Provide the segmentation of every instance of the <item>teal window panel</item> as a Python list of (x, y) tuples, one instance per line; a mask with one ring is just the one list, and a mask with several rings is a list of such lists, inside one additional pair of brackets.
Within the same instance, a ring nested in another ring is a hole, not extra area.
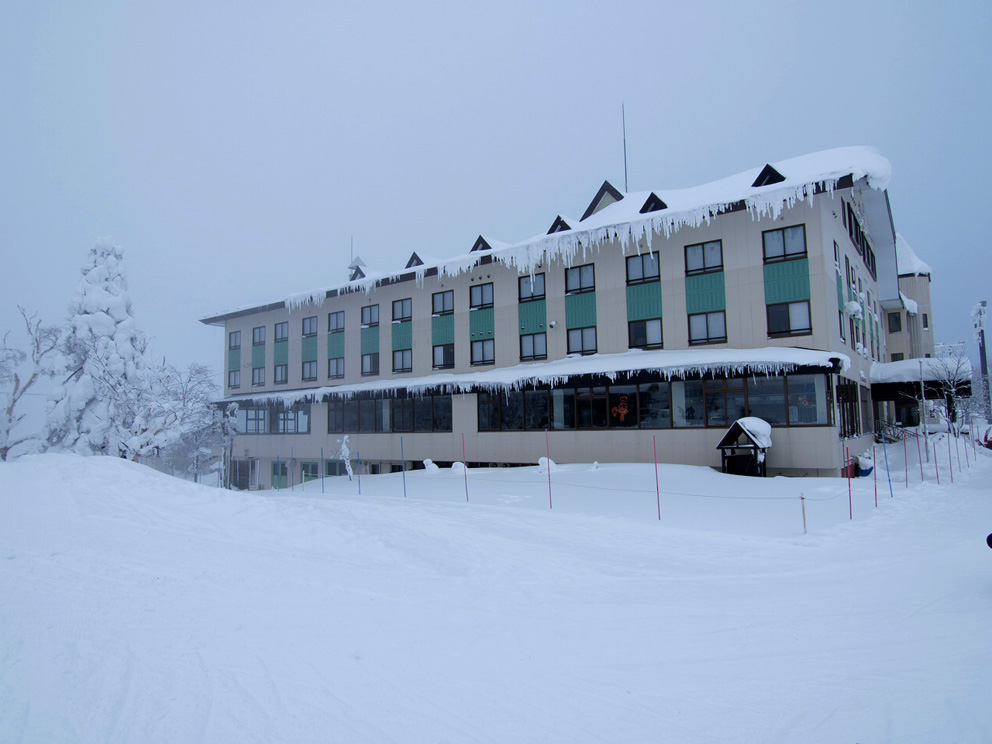
[(494, 308), (483, 308), (470, 311), (470, 334), (472, 340), (489, 339), (494, 338)]
[(413, 344), (412, 339), (412, 322), (410, 321), (391, 323), (392, 341), (392, 351), (412, 349)]
[(842, 278), (839, 273), (837, 275), (837, 287), (838, 305), (838, 309), (843, 310), (845, 305), (844, 296), (844, 290)]
[(520, 329), (520, 334), (525, 335), (542, 332), (546, 330), (547, 319), (546, 314), (546, 300), (536, 300), (518, 304), (518, 321)]
[(582, 328), (597, 325), (596, 304), (596, 292), (588, 292), (579, 294), (566, 295), (565, 299), (566, 321), (566, 328)]
[(317, 336), (311, 336), (302, 338), (301, 360), (304, 362), (316, 361), (318, 356)]
[(724, 272), (715, 272), (707, 274), (695, 275), (685, 277), (687, 314), (693, 314), (715, 312), (726, 309)]
[(265, 365), (265, 345), (252, 346), (252, 368), (263, 368)]
[(432, 345), (441, 345), (454, 343), (454, 315), (450, 314), (448, 315), (436, 316), (432, 317)]
[(228, 356), (228, 371), (239, 370), (241, 366), (240, 355), (240, 349), (229, 349)]
[(344, 341), (344, 333), (342, 332), (328, 333), (328, 341), (327, 345), (328, 349), (328, 358), (339, 358), (344, 356), (344, 350), (345, 346)]
[(764, 264), (764, 283), (766, 304), (773, 304), (810, 300), (810, 286), (808, 258)]
[(370, 326), (361, 328), (361, 354), (371, 354), (379, 352), (379, 326)]
[(661, 282), (649, 282), (626, 287), (627, 311), (628, 321), (634, 321), (659, 318), (663, 316), (662, 307)]
[(274, 364), (277, 365), (288, 364), (288, 341), (280, 341), (274, 343), (273, 350), (274, 348)]

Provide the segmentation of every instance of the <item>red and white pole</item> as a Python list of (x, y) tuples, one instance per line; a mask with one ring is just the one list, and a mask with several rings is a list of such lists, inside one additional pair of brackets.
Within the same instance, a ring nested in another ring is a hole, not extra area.
[(657, 451), (656, 440), (656, 435), (653, 435), (654, 471), (655, 469), (656, 483), (657, 509), (658, 509), (658, 520), (661, 521), (660, 494), (660, 483), (658, 469)]
[(550, 443), (548, 430), (546, 428), (545, 433), (546, 433), (547, 467), (548, 482), (549, 502), (549, 509), (553, 509), (551, 475)]
[(463, 468), (464, 478), (465, 494), (466, 502), (470, 501), (469, 500), (469, 495), (467, 477), (467, 464), (465, 442), (465, 437), (463, 432), (461, 435), (463, 455)]

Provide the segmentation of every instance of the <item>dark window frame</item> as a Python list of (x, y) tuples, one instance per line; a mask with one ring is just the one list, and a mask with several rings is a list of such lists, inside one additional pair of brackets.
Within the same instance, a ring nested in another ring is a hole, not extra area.
[[(518, 298), (521, 303), (546, 299), (546, 278), (544, 272), (522, 276), (518, 278)], [(535, 283), (538, 278), (540, 279), (540, 291), (535, 291)], [(529, 284), (530, 290), (526, 293), (524, 287), (526, 281)]]
[[(567, 346), (567, 354), (591, 355), (598, 352), (598, 337), (597, 326), (588, 326), (568, 329), (566, 338)], [(586, 347), (586, 338), (588, 330), (592, 330), (593, 342), (593, 347), (590, 349)], [(573, 332), (579, 332), (580, 346), (577, 350), (573, 349)]]
[[(810, 301), (808, 300), (782, 303), (775, 303), (766, 305), (766, 325), (769, 338), (777, 338), (795, 336), (812, 335), (812, 321)], [(806, 306), (806, 314), (809, 321), (809, 327), (796, 329), (791, 327), (791, 306), (803, 304)], [(786, 312), (788, 316), (790, 325), (788, 330), (772, 330), (772, 318), (773, 308), (781, 308), (783, 307), (787, 308)]]
[[(285, 364), (278, 364), (274, 365), (274, 374), (273, 376), (274, 384), (288, 384), (288, 364), (284, 363)], [(280, 378), (280, 372), (282, 372), (281, 379)]]
[(252, 346), (261, 346), (266, 344), (265, 336), (266, 326), (261, 326), (252, 328)]
[(318, 373), (317, 368), (317, 360), (312, 360), (310, 361), (303, 361), (301, 365), (301, 378), (303, 382), (309, 382), (316, 381)]
[(240, 368), (235, 370), (229, 370), (228, 375), (228, 388), (235, 389), (240, 388)]
[(265, 386), (265, 367), (259, 367), (257, 368), (252, 368), (252, 387)]
[(328, 333), (337, 333), (345, 331), (345, 310), (341, 310), (328, 313)]
[(392, 322), (408, 322), (412, 321), (412, 298), (405, 298), (392, 301)]
[(379, 304), (372, 304), (361, 308), (361, 327), (377, 327), (379, 324)]
[(274, 343), (288, 341), (288, 320), (274, 324)]
[[(471, 342), (470, 353), (470, 362), (471, 366), (479, 366), (495, 364), (495, 343), (494, 339), (482, 339)], [(481, 357), (477, 356), (476, 349), (481, 349)], [(489, 350), (489, 355), (485, 354), (487, 349)]]
[(229, 350), (241, 349), (241, 330), (229, 332)]
[[(806, 233), (806, 223), (798, 223), (798, 224), (786, 226), (779, 228), (762, 231), (763, 262), (766, 264), (779, 263), (794, 260), (799, 260), (808, 257), (808, 243)], [(785, 239), (786, 231), (795, 229), (796, 228), (802, 228), (802, 253), (786, 253), (786, 241)], [(768, 255), (768, 236), (774, 233), (781, 233), (782, 237), (783, 255), (770, 257)]]
[(595, 269), (595, 263), (589, 263), (578, 266), (570, 267), (565, 268), (565, 295), (573, 295), (594, 292), (596, 288)]
[[(341, 379), (345, 376), (344, 361), (344, 357), (330, 357), (328, 360), (327, 375), (328, 379)], [(339, 373), (337, 370), (332, 370), (332, 363), (334, 367), (340, 367)]]
[[(449, 369), (455, 367), (454, 354), (454, 343), (438, 344), (432, 347), (432, 369)], [(442, 361), (439, 365), (438, 361), (438, 350), (441, 350)]]
[[(547, 336), (546, 332), (537, 332), (539, 333), (521, 334), (519, 338), (520, 352), (520, 361), (530, 361), (547, 359)], [(543, 353), (538, 353), (535, 349), (534, 343), (538, 335), (544, 338), (544, 349)], [(530, 339), (531, 347), (531, 354), (525, 354), (525, 339)]]
[(310, 316), (302, 319), (301, 329), (302, 337), (307, 338), (316, 336), (318, 332), (318, 316)]
[[(626, 257), (626, 282), (627, 286), (635, 286), (641, 284), (651, 283), (660, 281), (660, 256), (658, 251), (650, 251)], [(644, 268), (645, 258), (651, 259), (653, 256), (654, 270), (654, 274), (645, 274)], [(640, 265), (640, 277), (631, 278), (631, 269), (632, 265)]]
[[(439, 316), (450, 315), (454, 313), (454, 290), (446, 290), (432, 294), (432, 316)], [(438, 309), (439, 303), (441, 307)]]
[[(728, 338), (726, 324), (726, 310), (722, 310), (703, 313), (696, 313), (688, 315), (689, 343), (692, 346), (723, 343), (728, 343)], [(706, 316), (707, 334), (705, 339), (692, 339), (692, 317)], [(710, 329), (710, 316), (719, 314), (723, 316), (724, 334), (722, 337), (712, 336)]]
[[(393, 351), (392, 360), (393, 364), (392, 371), (395, 373), (405, 373), (412, 372), (413, 366), (412, 349), (399, 349)], [(400, 355), (400, 366), (397, 366), (397, 355)]]
[[(645, 319), (630, 321), (628, 323), (628, 348), (651, 349), (660, 349), (664, 348), (664, 337), (663, 318), (657, 318)], [(647, 343), (647, 323), (653, 323), (657, 321), (660, 331), (661, 341), (655, 344)], [(634, 344), (634, 329), (635, 325), (644, 325), (644, 332), (645, 344)]]
[(379, 353), (377, 352), (362, 354), (362, 361), (361, 376), (375, 376), (380, 374), (379, 359)]
[[(722, 239), (707, 241), (686, 245), (684, 248), (685, 272), (686, 276), (693, 276), (714, 273), (719, 273), (724, 271), (724, 257)], [(718, 244), (720, 249), (720, 261), (719, 265), (713, 266), (706, 266), (706, 247), (712, 244)], [(689, 264), (689, 250), (700, 247), (702, 254), (703, 267), (696, 269), (690, 269)]]
[[(489, 282), (470, 286), (470, 310), (474, 310), (490, 308), (494, 307), (494, 288), (492, 282)], [(488, 300), (486, 296), (486, 288), (488, 288)], [(475, 297), (478, 293), (479, 297)]]

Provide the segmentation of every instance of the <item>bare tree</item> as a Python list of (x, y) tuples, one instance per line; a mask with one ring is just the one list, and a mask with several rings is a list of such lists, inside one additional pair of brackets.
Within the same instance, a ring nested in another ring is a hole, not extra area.
[[(28, 344), (28, 352), (9, 345), (10, 332), (5, 332), (0, 350), (0, 385), (12, 387), (3, 393), (3, 408), (0, 414), (0, 460), (6, 461), (11, 449), (37, 437), (21, 432), (15, 434), (15, 430), (27, 415), (18, 410), (23, 399), (41, 378), (51, 375), (50, 361), (58, 346), (59, 332), (56, 327), (44, 325), (35, 312), (29, 315), (23, 307), (18, 307), (24, 323)], [(26, 364), (28, 369), (21, 370)]]

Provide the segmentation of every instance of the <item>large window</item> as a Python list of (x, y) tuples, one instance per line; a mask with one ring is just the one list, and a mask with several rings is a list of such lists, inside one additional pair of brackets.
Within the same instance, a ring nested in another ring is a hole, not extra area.
[(247, 434), (263, 434), (268, 432), (268, 420), (266, 408), (249, 408), (245, 410), (245, 419), (244, 432)]
[(567, 337), (567, 354), (581, 354), (583, 355), (592, 354), (597, 353), (597, 334), (595, 325), (590, 327), (569, 329)]
[(376, 305), (365, 306), (361, 308), (361, 323), (363, 327), (378, 326), (379, 324), (379, 307), (377, 303)]
[(266, 329), (265, 326), (254, 327), (252, 332), (253, 338), (253, 346), (265, 345), (265, 333)]
[(361, 360), (362, 366), (362, 370), (361, 374), (364, 376), (379, 375), (379, 355), (376, 351), (376, 353), (363, 354)]
[(393, 372), (408, 372), (412, 371), (412, 349), (407, 349), (403, 350), (393, 350)]
[(265, 384), (265, 372), (264, 367), (260, 368), (252, 368), (252, 386), (261, 386)]
[(764, 261), (768, 263), (805, 257), (807, 253), (805, 235), (805, 225), (799, 225), (780, 229), (764, 231), (763, 238)]
[(475, 285), (470, 287), (470, 309), (474, 310), (477, 309), (493, 307), (494, 303), (493, 283), (487, 283), (485, 284)]
[(317, 316), (302, 318), (302, 335), (305, 337), (315, 336), (318, 331)]
[(492, 339), (473, 341), (471, 344), (471, 364), (476, 365), (495, 364), (494, 351), (494, 340)]
[(241, 346), (241, 331), (234, 331), (229, 333), (229, 349), (239, 349)]
[(288, 321), (283, 321), (285, 322), (276, 323), (274, 327), (274, 342), (288, 341)]
[(231, 370), (228, 374), (228, 388), (236, 388), (240, 387), (240, 370)]
[(392, 321), (397, 322), (412, 321), (412, 298), (404, 299), (393, 301), (392, 306)]
[(544, 273), (538, 273), (531, 276), (524, 276), (519, 278), (519, 296), (520, 302), (524, 302), (543, 299), (545, 298), (545, 277)]
[(304, 361), (302, 364), (302, 379), (304, 382), (309, 381), (315, 381), (317, 378), (317, 361)]
[(768, 336), (802, 335), (811, 334), (810, 304), (806, 301), (768, 305), (767, 311)]
[(595, 269), (594, 264), (587, 264), (582, 266), (567, 268), (565, 274), (565, 282), (566, 294), (572, 294), (595, 291)]
[(632, 285), (656, 281), (660, 280), (659, 255), (656, 251), (628, 257), (626, 261), (627, 275), (627, 284)]
[(853, 382), (841, 379), (836, 386), (838, 408), (840, 416), (840, 435), (845, 438), (858, 436), (861, 432), (859, 414), (858, 385)]
[(722, 241), (718, 240), (697, 244), (689, 245), (685, 247), (686, 274), (691, 275), (723, 271)]
[(328, 372), (327, 374), (329, 379), (338, 379), (343, 378), (345, 373), (344, 362), (344, 357), (328, 358)]
[(629, 348), (637, 348), (654, 349), (663, 347), (662, 324), (662, 318), (646, 320), (632, 321), (628, 323), (629, 339), (628, 344)]
[(546, 333), (537, 333), (535, 334), (526, 334), (520, 336), (520, 357), (521, 361), (529, 361), (547, 358)]
[(727, 341), (725, 311), (689, 315), (689, 344), (719, 343)]
[(451, 396), (442, 394), (417, 396), (400, 394), (393, 397), (371, 397), (344, 399), (332, 398), (328, 401), (328, 433), (353, 432), (363, 433), (452, 431)]
[(433, 345), (433, 369), (445, 369), (454, 367), (454, 344)]
[(278, 364), (274, 366), (274, 384), (286, 384), (288, 381), (288, 364)]
[(288, 434), (298, 433), (302, 434), (310, 432), (310, 404), (299, 404), (289, 408), (276, 408), (274, 417), (275, 429), (273, 433)]
[(328, 333), (343, 332), (344, 328), (345, 315), (344, 311), (336, 311), (328, 314)]
[(433, 315), (447, 315), (453, 313), (453, 289), (432, 294), (432, 311)]

